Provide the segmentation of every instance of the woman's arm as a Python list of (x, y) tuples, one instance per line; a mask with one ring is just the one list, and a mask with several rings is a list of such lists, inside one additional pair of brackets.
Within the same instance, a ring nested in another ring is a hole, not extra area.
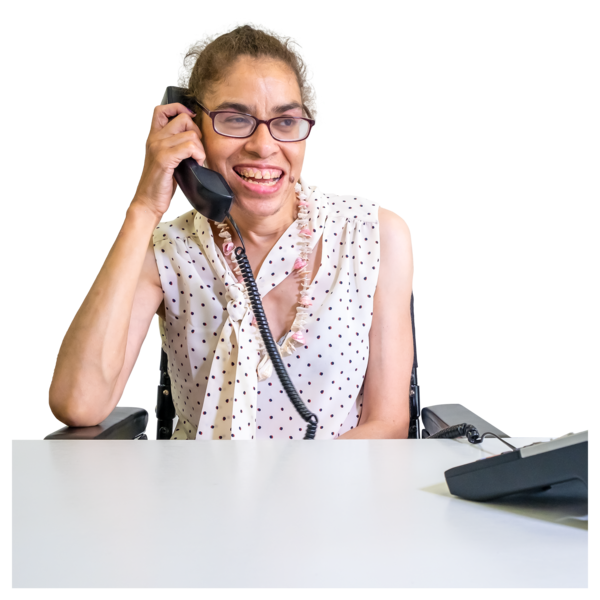
[(120, 232), (102, 268), (66, 334), (59, 352), (50, 391), (50, 407), (56, 418), (70, 426), (88, 426), (97, 424), (107, 417), (117, 404), (136, 359), (152, 319), (162, 300), (162, 292), (152, 249), (147, 244), (157, 223), (155, 217), (142, 206), (132, 203)]
[(393, 212), (379, 208), (380, 236), (380, 267), (377, 286), (374, 297), (373, 316), (369, 339), (369, 361), (364, 383), (364, 393), (361, 417), (358, 426), (346, 432), (337, 439), (407, 438), (410, 418), (409, 407), (410, 379), (413, 361), (413, 343), (410, 304), (412, 289), (413, 263), (410, 233), (405, 222)]

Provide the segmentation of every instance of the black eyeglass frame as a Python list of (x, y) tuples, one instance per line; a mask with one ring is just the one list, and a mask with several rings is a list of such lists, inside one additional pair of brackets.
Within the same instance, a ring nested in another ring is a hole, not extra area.
[[(233, 111), (221, 110), (223, 111), (210, 111), (200, 104), (196, 102), (197, 105), (211, 118), (214, 131), (219, 135), (236, 139), (245, 139), (252, 136), (260, 124), (265, 124), (271, 136), (276, 140), (280, 142), (289, 143), (303, 141), (308, 138), (312, 129), (316, 122), (314, 119), (302, 117), (282, 116), (275, 117), (267, 120), (262, 120), (250, 114)], [(215, 117), (220, 113), (243, 115), (251, 118), (255, 121), (255, 126), (249, 134), (244, 136), (236, 136), (220, 133), (215, 126)], [(303, 120), (309, 123), (309, 128), (305, 137), (297, 140), (283, 140), (276, 137), (273, 134), (270, 127), (271, 122), (282, 118), (286, 118), (299, 120)]]

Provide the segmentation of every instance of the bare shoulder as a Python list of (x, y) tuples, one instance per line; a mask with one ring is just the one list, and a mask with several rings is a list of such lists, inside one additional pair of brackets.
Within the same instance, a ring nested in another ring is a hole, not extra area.
[(412, 243), (412, 230), (407, 220), (399, 213), (384, 206), (379, 206), (379, 232), (383, 242), (401, 236), (402, 240), (408, 242)]
[(380, 277), (394, 281), (394, 285), (402, 285), (403, 293), (407, 293), (414, 288), (416, 268), (415, 259), (415, 253), (412, 228), (404, 217), (393, 210), (380, 206), (379, 211), (379, 221), (380, 267)]

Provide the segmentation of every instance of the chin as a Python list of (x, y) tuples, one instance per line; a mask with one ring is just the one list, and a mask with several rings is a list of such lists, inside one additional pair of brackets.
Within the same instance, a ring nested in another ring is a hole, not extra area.
[(284, 198), (281, 197), (268, 199), (266, 198), (250, 198), (238, 197), (236, 194), (234, 201), (233, 209), (242, 213), (252, 215), (258, 217), (269, 217), (279, 212), (287, 204)]
[(234, 195), (234, 203), (232, 208), (238, 213), (260, 217), (269, 217), (278, 213), (283, 209), (284, 211), (289, 204), (296, 204), (290, 199), (295, 199), (295, 186), (289, 182), (289, 178), (279, 182), (279, 184), (271, 191), (267, 189), (257, 189), (259, 186), (237, 181), (231, 185)]

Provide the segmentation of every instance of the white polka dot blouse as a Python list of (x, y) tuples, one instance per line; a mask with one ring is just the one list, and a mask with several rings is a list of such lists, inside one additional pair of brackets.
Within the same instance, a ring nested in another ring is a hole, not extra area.
[[(258, 329), (253, 326), (251, 308), (240, 282), (216, 243), (207, 219), (193, 210), (170, 222), (159, 223), (154, 234), (154, 250), (164, 296), (165, 319), (159, 319), (163, 348), (167, 354), (173, 401), (178, 419), (172, 439), (186, 440), (303, 439), (306, 425), (291, 403), (272, 369), (257, 371), (262, 358)], [(379, 272), (379, 230), (377, 205), (360, 198), (322, 193), (299, 181), (307, 198), (309, 227), (312, 231), (311, 243), (313, 248), (322, 237), (322, 259), (315, 278), (308, 289), (312, 303), (303, 319), (303, 345), (291, 343), (292, 329), (280, 343), (283, 359), (291, 379), (307, 407), (319, 420), (315, 439), (334, 439), (358, 424), (362, 406), (362, 388), (369, 358), (369, 333), (372, 319), (373, 299)], [(299, 230), (294, 222), (269, 252), (256, 278), (258, 289), (262, 297), (291, 273), (298, 256)]]

